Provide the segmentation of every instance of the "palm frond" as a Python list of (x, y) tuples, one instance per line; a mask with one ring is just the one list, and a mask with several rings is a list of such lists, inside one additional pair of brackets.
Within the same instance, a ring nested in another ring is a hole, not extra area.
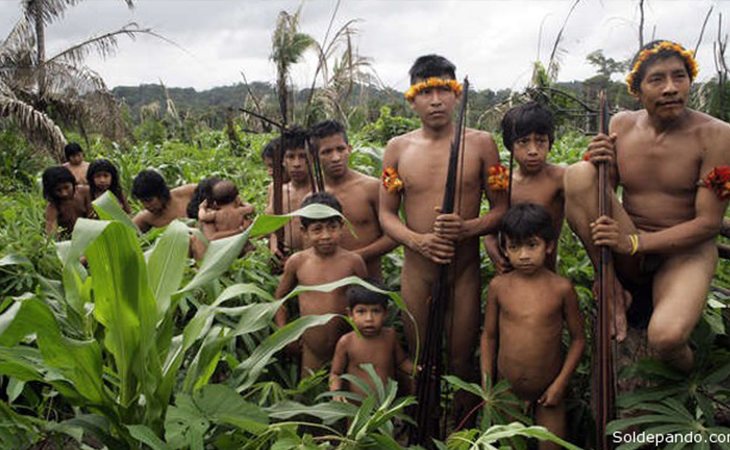
[(66, 143), (66, 140), (62, 132), (55, 122), (44, 113), (38, 110), (31, 105), (17, 98), (9, 88), (0, 80), (0, 117), (6, 117), (12, 120), (19, 128), (30, 142), (47, 151), (58, 160), (60, 161), (62, 156), (62, 150)]
[(149, 28), (140, 28), (137, 23), (132, 22), (119, 29), (97, 36), (92, 37), (70, 47), (48, 59), (46, 63), (61, 60), (77, 64), (82, 64), (85, 58), (93, 52), (104, 58), (114, 54), (118, 46), (118, 36), (125, 36), (135, 41), (139, 34), (150, 35), (169, 42), (169, 40), (154, 32)]

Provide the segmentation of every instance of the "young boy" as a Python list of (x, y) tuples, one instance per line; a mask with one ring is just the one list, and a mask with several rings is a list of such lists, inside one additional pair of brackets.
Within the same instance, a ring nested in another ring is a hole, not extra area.
[[(287, 260), (276, 294), (276, 298), (282, 298), (297, 285), (317, 285), (335, 281), (353, 275), (365, 278), (367, 273), (365, 263), (360, 256), (339, 246), (342, 234), (343, 221), (340, 216), (333, 216), (315, 220), (301, 217), (301, 230), (311, 244), (309, 248), (296, 253)], [(307, 330), (301, 338), (301, 375), (305, 376), (329, 362), (332, 358), (337, 340), (349, 329), (347, 324), (342, 318), (335, 318), (327, 324)], [(300, 315), (306, 315), (334, 313), (344, 315), (346, 311), (345, 286), (329, 293), (321, 292), (308, 292), (300, 294), (298, 298)], [(326, 205), (341, 212), (341, 205), (332, 195), (325, 192), (319, 192), (308, 196), (301, 205), (305, 206), (316, 203)], [(277, 326), (282, 327), (287, 323), (287, 310), (282, 307), (277, 313), (275, 319)]]
[[(404, 259), (401, 281), (403, 299), (415, 319), (415, 328), (407, 318), (403, 320), (410, 356), (416, 356), (416, 328), (422, 343), (427, 331), (429, 300), (441, 264), (451, 264), (452, 276), (449, 281), (453, 294), (449, 300), (445, 319), (448, 357), (448, 372), (466, 380), (476, 380), (477, 372), (473, 356), (479, 337), (480, 300), (481, 284), (480, 277), (479, 237), (496, 230), (499, 219), (507, 207), (506, 185), (490, 182), (489, 170), (499, 170), (499, 156), (495, 142), (489, 133), (466, 128), (462, 142), (465, 148), (456, 185), (457, 210), (452, 214), (442, 214), (437, 211), (443, 200), (448, 168), (448, 155), (456, 132), (453, 115), (461, 97), (462, 86), (456, 81), (454, 64), (438, 54), (418, 57), (409, 71), (412, 85), (405, 96), (420, 119), (421, 128), (389, 140), (383, 158), (383, 174), (379, 200), (379, 216), (382, 228), (393, 240), (404, 245)], [(461, 390), (455, 398), (452, 419), (458, 424), (476, 404), (476, 399)], [(480, 206), (485, 193), (490, 203), (489, 213), (479, 216)], [(401, 219), (401, 206), (405, 213), (405, 223)]]
[[(559, 276), (545, 267), (545, 260), (549, 251), (555, 244), (556, 233), (553, 227), (553, 219), (546, 209), (539, 205), (524, 203), (513, 207), (502, 217), (501, 230), (505, 237), (505, 251), (513, 270), (506, 274), (496, 276), (489, 285), (483, 334), (481, 340), (481, 372), (494, 380), (495, 374), (510, 381), (513, 392), (520, 398), (534, 405), (535, 421), (560, 437), (565, 437), (565, 408), (564, 397), (569, 380), (579, 361), (585, 346), (583, 322), (575, 291), (569, 280)], [(563, 359), (561, 340), (564, 320), (572, 339), (566, 355)], [(560, 448), (541, 441), (539, 449)]]
[(352, 151), (344, 126), (335, 120), (325, 120), (314, 125), (310, 130), (310, 146), (317, 152), (324, 177), (326, 191), (335, 195), (342, 205), (344, 213), (354, 228), (355, 234), (347, 233), (343, 236), (342, 246), (361, 255), (365, 261), (368, 268), (369, 277), (381, 280), (381, 257), (395, 247), (396, 243), (384, 234), (378, 218), (378, 206), (380, 181), (348, 167), (350, 155)]
[(251, 223), (251, 216), (254, 212), (254, 207), (241, 201), (237, 187), (230, 180), (221, 180), (214, 184), (211, 190), (211, 204), (207, 205), (207, 199), (201, 204), (198, 217), (202, 225), (202, 233), (210, 240), (216, 240), (243, 232)]
[(62, 237), (70, 237), (77, 219), (81, 217), (88, 218), (92, 210), (88, 186), (77, 186), (77, 180), (68, 168), (59, 166), (55, 166), (45, 170), (42, 175), (43, 194), (48, 203), (45, 212), (45, 231), (49, 236), (53, 235), (58, 226), (63, 229)]
[[(344, 372), (358, 377), (374, 388), (372, 381), (360, 365), (369, 363), (373, 365), (376, 372), (384, 383), (390, 378), (396, 379), (397, 371), (408, 378), (413, 375), (413, 363), (401, 346), (396, 331), (392, 328), (383, 328), (387, 313), (388, 296), (367, 289), (359, 285), (353, 285), (347, 288), (346, 296), (349, 306), (346, 311), (359, 330), (361, 337), (354, 330), (342, 336), (337, 343), (331, 366), (329, 386), (331, 391), (341, 390), (346, 386), (349, 391), (359, 394), (364, 394), (356, 385), (344, 383), (340, 377)], [(408, 392), (413, 393), (413, 383), (409, 383)]]
[[(547, 163), (546, 158), (554, 141), (554, 121), (551, 111), (535, 101), (509, 109), (503, 118), (501, 125), (504, 145), (512, 153), (517, 164), (512, 176), (511, 204), (532, 203), (545, 207), (552, 217), (554, 229), (559, 234), (563, 224), (565, 199), (563, 185), (564, 167)], [(495, 234), (490, 234), (485, 237), (485, 247), (490, 258), (495, 265), (498, 274), (509, 270), (508, 261), (501, 252)], [(556, 243), (548, 254), (545, 265), (555, 272), (557, 253), (557, 238)]]
[[(282, 190), (282, 198), (283, 208), (282, 213), (286, 214), (300, 208), (302, 201), (312, 190), (308, 165), (306, 145), (307, 135), (306, 131), (300, 127), (294, 127), (285, 131), (280, 141), (282, 146), (283, 157), (282, 162), (284, 171), (284, 180), (288, 179)], [(284, 246), (284, 254), (280, 254), (275, 233), (271, 235), (270, 244), (271, 251), (281, 260), (285, 261), (287, 255), (305, 248), (298, 219), (294, 219), (285, 227)], [(271, 191), (266, 213), (274, 214), (273, 201), (273, 191)]]
[(65, 145), (64, 152), (66, 161), (63, 166), (70, 170), (74, 176), (78, 185), (87, 185), (87, 180), (86, 176), (89, 165), (89, 162), (84, 161), (84, 156), (82, 148), (78, 143), (73, 142)]

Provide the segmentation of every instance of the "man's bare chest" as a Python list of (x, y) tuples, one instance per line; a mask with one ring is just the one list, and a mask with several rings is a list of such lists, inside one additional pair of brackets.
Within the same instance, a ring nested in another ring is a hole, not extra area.
[(616, 149), (618, 170), (621, 184), (630, 191), (635, 190), (655, 190), (669, 193), (693, 191), (699, 178), (700, 167), (702, 163), (702, 151), (697, 142), (684, 136), (679, 136), (672, 139), (667, 139), (660, 141), (636, 138), (617, 141)]

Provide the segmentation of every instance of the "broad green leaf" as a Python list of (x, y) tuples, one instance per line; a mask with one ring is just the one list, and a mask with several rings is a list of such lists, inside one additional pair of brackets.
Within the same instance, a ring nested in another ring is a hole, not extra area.
[(99, 441), (111, 450), (122, 450), (129, 447), (111, 431), (110, 423), (107, 417), (96, 414), (82, 414), (60, 423), (61, 425), (80, 428), (91, 434)]
[(121, 207), (117, 199), (110, 191), (107, 191), (91, 203), (98, 216), (101, 220), (117, 221), (121, 223), (138, 233), (139, 233), (139, 229)]
[(188, 227), (176, 220), (167, 226), (166, 230), (156, 242), (150, 253), (147, 268), (150, 287), (157, 303), (158, 320), (164, 317), (170, 304), (170, 298), (178, 289), (182, 280), (187, 260), (189, 241)]
[[(101, 351), (96, 341), (80, 341), (67, 338), (61, 334), (54, 316), (46, 304), (35, 298), (24, 297), (20, 299), (0, 316), (0, 345), (12, 347), (31, 334), (37, 335), (37, 342), (45, 365), (56, 370), (74, 385), (75, 389), (90, 403), (101, 404), (105, 398), (103, 391)], [(26, 375), (36, 377), (32, 372), (36, 370), (29, 364), (23, 365), (18, 358), (13, 361), (5, 360), (5, 368), (14, 367), (14, 376), (21, 376), (24, 369)], [(5, 352), (4, 356), (8, 357), (11, 353)]]
[(476, 446), (489, 445), (505, 439), (509, 439), (518, 436), (522, 436), (556, 443), (570, 450), (581, 450), (580, 448), (561, 439), (549, 432), (546, 428), (538, 426), (526, 426), (517, 422), (506, 425), (495, 425), (484, 431), (473, 444)]
[(447, 375), (442, 377), (450, 384), (454, 386), (458, 389), (464, 390), (473, 394), (481, 398), (486, 398), (484, 390), (478, 384), (466, 382), (455, 376)]
[(0, 267), (4, 267), (18, 265), (33, 267), (32, 263), (29, 259), (22, 255), (18, 254), (8, 254), (0, 259)]
[(300, 415), (305, 415), (315, 417), (321, 420), (326, 424), (331, 424), (341, 419), (353, 416), (358, 408), (355, 405), (338, 401), (331, 401), (327, 403), (320, 403), (312, 405), (306, 405), (293, 401), (285, 400), (265, 409), (269, 417), (282, 420), (290, 419)]
[(176, 398), (176, 406), (170, 407), (165, 421), (166, 439), (173, 448), (179, 448), (183, 445), (188, 445), (192, 448), (202, 448), (203, 437), (211, 424), (227, 424), (252, 433), (260, 433), (267, 429), (268, 419), (265, 413), (257, 406), (246, 401), (231, 388), (227, 386), (218, 384), (205, 385), (201, 390), (191, 395), (185, 394), (179, 394)]
[(153, 450), (171, 450), (171, 448), (154, 433), (151, 429), (144, 425), (128, 425), (127, 428), (131, 436), (140, 442), (148, 446)]
[(289, 323), (269, 336), (253, 351), (249, 357), (238, 365), (234, 371), (237, 387), (236, 391), (241, 392), (253, 385), (275, 353), (281, 350), (288, 344), (298, 339), (308, 328), (323, 325), (339, 315), (335, 314), (326, 314), (324, 315), (310, 315), (301, 317)]
[(9, 403), (13, 403), (21, 394), (25, 386), (25, 381), (19, 379), (14, 377), (10, 377), (7, 384), (6, 393)]
[(147, 357), (155, 346), (155, 327), (157, 316), (157, 307), (147, 280), (147, 270), (136, 235), (130, 228), (118, 222), (110, 222), (104, 231), (87, 249), (87, 253), (95, 299), (94, 317), (105, 327), (105, 346), (113, 355), (120, 382), (120, 403), (125, 406), (129, 405), (137, 393), (140, 380), (154, 382), (154, 377), (161, 375), (147, 372), (154, 368), (148, 364)]
[(233, 262), (238, 258), (248, 239), (251, 231), (258, 220), (258, 216), (252, 225), (242, 233), (218, 240), (212, 241), (208, 247), (200, 267), (191, 281), (185, 286), (176, 292), (178, 295), (203, 286), (217, 278), (227, 270)]

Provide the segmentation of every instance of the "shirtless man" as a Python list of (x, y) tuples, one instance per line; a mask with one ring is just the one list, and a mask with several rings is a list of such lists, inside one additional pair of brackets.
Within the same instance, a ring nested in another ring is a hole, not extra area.
[(133, 179), (132, 195), (142, 203), (145, 209), (141, 211), (133, 218), (133, 222), (143, 233), (154, 227), (164, 227), (175, 219), (187, 217), (187, 205), (191, 200), (197, 184), (187, 184), (174, 189), (170, 190), (162, 176), (157, 172), (150, 170), (143, 170)]
[(353, 251), (364, 259), (368, 269), (368, 276), (378, 280), (382, 278), (381, 269), (381, 256), (393, 249), (397, 244), (383, 233), (378, 218), (378, 199), (380, 182), (376, 179), (349, 168), (348, 161), (352, 148), (349, 144), (345, 129), (340, 123), (333, 120), (326, 120), (313, 126), (310, 131), (310, 139), (312, 147), (318, 153), (325, 181), (325, 189), (337, 197), (343, 208), (343, 213), (353, 226), (356, 236), (348, 232), (343, 233), (341, 244), (343, 248)]
[[(723, 215), (728, 203), (728, 184), (717, 182), (730, 162), (730, 125), (686, 107), (691, 82), (696, 75), (697, 66), (692, 54), (677, 44), (666, 41), (654, 41), (644, 46), (635, 57), (627, 81), (630, 90), (641, 102), (645, 109), (633, 112), (622, 112), (612, 118), (608, 136), (599, 133), (588, 147), (588, 162), (579, 162), (568, 168), (565, 178), (567, 217), (574, 231), (580, 236), (595, 267), (598, 259), (598, 246), (607, 245), (614, 253), (615, 268), (621, 285), (616, 287), (616, 301), (611, 302), (614, 311), (616, 339), (621, 341), (626, 335), (625, 308), (628, 304), (629, 292), (645, 286), (652, 291), (651, 299), (633, 297), (633, 304), (653, 301), (653, 310), (648, 325), (648, 343), (661, 359), (687, 372), (693, 365), (693, 354), (687, 343), (690, 335), (705, 306), (706, 296), (717, 263), (717, 252), (714, 240), (720, 229)], [(610, 164), (613, 185), (623, 186), (623, 198), (621, 204), (612, 193), (612, 217), (597, 217), (597, 163), (602, 161)]]
[[(311, 184), (305, 143), (307, 138), (306, 131), (300, 127), (293, 127), (285, 132), (281, 141), (283, 145), (282, 149), (283, 155), (282, 159), (285, 175), (291, 180), (283, 185), (282, 193), (283, 213), (285, 214), (299, 209), (303, 199), (311, 193)], [(305, 248), (298, 218), (294, 218), (285, 228), (284, 248), (287, 255)], [(284, 262), (286, 255), (279, 254), (276, 235), (272, 234), (270, 240), (270, 250)], [(272, 191), (266, 211), (267, 214), (273, 214), (273, 193)]]
[(78, 143), (73, 142), (65, 145), (64, 152), (66, 161), (63, 166), (70, 170), (76, 179), (77, 185), (84, 185), (88, 184), (86, 176), (89, 165), (89, 163), (84, 160), (84, 154), (82, 148)]
[[(282, 298), (298, 285), (317, 285), (336, 281), (354, 275), (362, 278), (366, 276), (366, 268), (361, 256), (342, 248), (339, 244), (342, 233), (343, 221), (340, 215), (319, 219), (301, 218), (302, 231), (311, 243), (311, 247), (296, 253), (287, 260), (284, 271), (276, 291), (276, 298)], [(326, 324), (306, 330), (301, 339), (301, 377), (308, 376), (310, 372), (318, 369), (331, 360), (339, 338), (348, 331), (349, 326), (342, 318), (336, 317)], [(347, 306), (345, 295), (346, 288), (342, 287), (331, 292), (303, 292), (298, 297), (300, 315), (316, 315), (332, 313), (345, 315)], [(325, 192), (317, 192), (306, 198), (302, 206), (318, 203), (323, 204), (341, 212), (341, 207), (335, 197)], [(275, 317), (276, 326), (283, 327), (288, 321), (286, 307), (281, 307)]]
[[(382, 227), (389, 236), (406, 247), (401, 280), (402, 297), (414, 317), (422, 343), (426, 333), (429, 300), (439, 264), (451, 263), (453, 279), (449, 281), (454, 293), (447, 309), (446, 324), (450, 371), (462, 378), (470, 380), (475, 378), (473, 358), (479, 331), (480, 306), (479, 237), (495, 230), (507, 204), (506, 187), (488, 188), (488, 170), (499, 165), (499, 158), (496, 145), (489, 133), (468, 129), (465, 134), (462, 175), (456, 184), (456, 209), (454, 214), (439, 214), (438, 209), (442, 203), (451, 143), (454, 137), (453, 111), (460, 98), (461, 85), (455, 80), (455, 66), (440, 55), (427, 55), (417, 59), (410, 70), (411, 86), (406, 97), (421, 121), (421, 128), (394, 138), (387, 144), (383, 160), (384, 178), (380, 192), (379, 215)], [(411, 357), (415, 351), (415, 330), (410, 320), (403, 319)], [(489, 213), (479, 218), (480, 203), (485, 190), (491, 206)], [(456, 401), (454, 413), (457, 418), (466, 412), (464, 401)], [(398, 213), (403, 201), (406, 223), (401, 222)]]
[[(559, 234), (563, 224), (565, 202), (563, 186), (564, 167), (548, 163), (546, 159), (554, 141), (554, 121), (551, 111), (535, 101), (511, 108), (502, 119), (501, 127), (504, 145), (512, 154), (517, 164), (512, 176), (511, 204), (532, 203), (545, 207), (553, 219), (553, 225)], [(510, 269), (508, 259), (500, 252), (496, 234), (488, 234), (484, 239), (486, 251), (500, 275)], [(546, 267), (554, 271), (556, 267), (558, 238), (550, 249), (546, 261)]]

